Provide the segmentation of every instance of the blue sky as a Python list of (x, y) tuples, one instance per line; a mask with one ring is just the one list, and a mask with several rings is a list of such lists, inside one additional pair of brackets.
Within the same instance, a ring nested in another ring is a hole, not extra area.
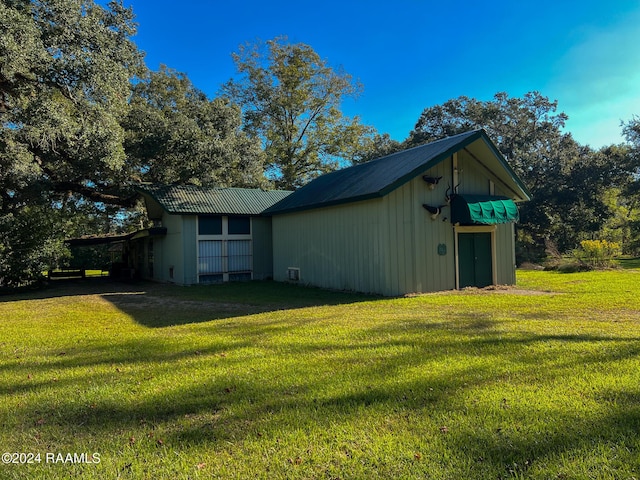
[(640, 0), (586, 1), (581, 2), (557, 0), (473, 2), (464, 0), (438, 1), (413, 0), (377, 1), (262, 1), (227, 2), (199, 0), (125, 0), (125, 4), (133, 7), (139, 27), (135, 42), (146, 54), (146, 65), (155, 70), (161, 64), (187, 74), (196, 87), (215, 98), (221, 84), (237, 74), (231, 56), (241, 44), (286, 35), (291, 43), (307, 43), (334, 68), (341, 68), (364, 84), (363, 94), (356, 100), (343, 103), (343, 112), (400, 141), (406, 138), (424, 109), (463, 95), (487, 101), (499, 90), (518, 97), (533, 89), (559, 102), (559, 109), (570, 116), (565, 128), (582, 144), (597, 148), (622, 141), (620, 123), (640, 113)]

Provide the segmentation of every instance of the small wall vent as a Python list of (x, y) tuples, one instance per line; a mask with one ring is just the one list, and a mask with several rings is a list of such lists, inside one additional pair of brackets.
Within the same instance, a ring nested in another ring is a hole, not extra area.
[(287, 272), (288, 280), (290, 281), (294, 281), (296, 282), (300, 280), (300, 269), (295, 267), (288, 267)]

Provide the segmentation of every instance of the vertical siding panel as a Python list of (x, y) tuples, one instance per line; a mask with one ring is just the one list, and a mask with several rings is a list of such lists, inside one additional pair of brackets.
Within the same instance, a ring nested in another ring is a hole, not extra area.
[(413, 221), (413, 211), (414, 207), (412, 195), (414, 189), (415, 179), (408, 183), (405, 187), (400, 189), (401, 192), (404, 192), (402, 205), (403, 211), (404, 223), (402, 229), (404, 240), (402, 272), (404, 281), (402, 292), (415, 291), (415, 262), (413, 261), (414, 255), (414, 241), (413, 234), (414, 230)]
[(397, 189), (391, 196), (393, 203), (394, 226), (392, 234), (393, 244), (393, 250), (395, 253), (395, 260), (392, 265), (393, 289), (393, 295), (397, 295), (402, 287), (400, 276), (400, 267), (403, 263), (402, 257), (403, 253), (403, 214), (401, 202), (398, 201)]
[(514, 228), (512, 223), (506, 224), (498, 225), (496, 233), (497, 277), (498, 284), (505, 284), (510, 285), (515, 284), (515, 261)]
[(372, 285), (375, 292), (382, 292), (384, 288), (383, 278), (384, 266), (384, 258), (381, 250), (380, 249), (380, 235), (383, 215), (382, 211), (384, 203), (383, 199), (375, 202), (376, 203), (376, 207), (372, 214), (373, 215), (370, 226), (371, 230), (371, 236), (373, 240), (372, 249), (372, 254), (375, 263), (369, 266), (371, 276), (374, 280)]
[(197, 217), (193, 215), (186, 215), (182, 217), (183, 223), (183, 245), (184, 283), (187, 285), (191, 285), (198, 282), (197, 265)]
[(413, 188), (412, 197), (412, 203), (413, 207), (412, 212), (413, 229), (412, 234), (413, 243), (412, 247), (414, 259), (414, 287), (417, 293), (425, 291), (426, 280), (425, 279), (425, 265), (426, 259), (424, 245), (425, 225), (423, 212), (427, 213), (421, 205), (426, 202), (425, 196), (428, 188), (420, 182)]
[(390, 295), (391, 287), (391, 257), (392, 253), (389, 244), (389, 239), (391, 224), (391, 219), (389, 213), (389, 199), (388, 196), (383, 198), (383, 202), (381, 207), (380, 224), (378, 233), (379, 243), (379, 252), (382, 260), (381, 267), (382, 274), (381, 279), (382, 284), (381, 292), (385, 295)]
[(389, 196), (389, 207), (390, 223), (391, 227), (389, 231), (389, 245), (391, 257), (389, 266), (390, 268), (390, 294), (395, 295), (398, 290), (398, 276), (397, 267), (399, 259), (399, 252), (398, 231), (399, 227), (398, 222), (398, 207), (395, 196), (393, 191)]
[[(363, 242), (365, 232), (364, 232), (362, 227), (363, 223), (363, 215), (358, 215), (353, 220), (350, 234), (352, 243), (350, 264), (351, 263), (353, 267), (353, 278), (354, 280), (351, 289), (362, 291), (363, 289), (363, 266), (362, 257), (365, 253), (365, 246)], [(364, 208), (362, 212), (366, 211)]]
[[(416, 225), (418, 242), (416, 256), (416, 275), (422, 280), (421, 291), (432, 291), (440, 289), (442, 284), (446, 284), (447, 268), (447, 261), (450, 257), (452, 250), (446, 232), (452, 228), (449, 221), (443, 222), (443, 218), (450, 217), (448, 207), (444, 207), (442, 212), (435, 221), (421, 205), (426, 204), (437, 207), (445, 204), (446, 187), (452, 183), (450, 168), (451, 168), (450, 159), (425, 172), (424, 175), (442, 178), (432, 191), (422, 180), (421, 176), (415, 179), (414, 188), (422, 187), (422, 192), (419, 201), (415, 202), (420, 214), (416, 216)], [(439, 243), (445, 243), (448, 248), (447, 256), (438, 256), (437, 249)]]
[[(160, 278), (173, 283), (183, 284), (185, 279), (184, 268), (185, 258), (184, 260), (183, 237), (183, 224), (182, 217), (177, 215), (171, 215), (164, 213), (162, 219), (163, 224), (167, 229), (167, 234), (162, 241), (163, 245), (162, 252), (163, 257), (162, 262), (165, 268)], [(171, 267), (175, 268), (173, 278), (170, 278), (169, 271)]]
[(379, 292), (381, 288), (381, 267), (382, 263), (381, 259), (381, 255), (379, 251), (379, 234), (380, 212), (381, 201), (377, 201), (374, 203), (375, 207), (370, 211), (368, 224), (369, 234), (371, 239), (370, 250), (370, 256), (372, 261), (367, 264), (367, 269), (369, 273), (369, 291), (375, 292)]

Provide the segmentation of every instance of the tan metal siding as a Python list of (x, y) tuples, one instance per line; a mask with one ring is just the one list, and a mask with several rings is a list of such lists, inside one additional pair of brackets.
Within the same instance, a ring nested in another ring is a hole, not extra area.
[(287, 280), (287, 267), (300, 268), (300, 279), (302, 283), (330, 288), (374, 292), (378, 291), (381, 284), (379, 267), (380, 259), (375, 255), (377, 239), (379, 233), (380, 199), (341, 206), (274, 216), (273, 221), (274, 245), (274, 279), (282, 281)]
[(496, 235), (497, 275), (497, 283), (501, 285), (513, 285), (516, 283), (515, 272), (516, 267), (515, 260), (515, 242), (514, 223), (502, 224), (497, 226)]
[(181, 217), (182, 219), (183, 245), (182, 243), (184, 266), (184, 274), (182, 283), (186, 285), (190, 285), (198, 283), (197, 260), (198, 249), (197, 236), (197, 216), (193, 215), (186, 215)]
[[(395, 295), (455, 288), (453, 237), (451, 223), (441, 221), (447, 214), (447, 208), (437, 220), (432, 220), (422, 204), (441, 205), (445, 203), (445, 196), (451, 168), (450, 162), (444, 162), (424, 174), (444, 177), (434, 190), (430, 190), (420, 176), (382, 198), (340, 206), (273, 216), (274, 257), (274, 279), (282, 281), (287, 280), (287, 267), (300, 268), (300, 282), (325, 287)], [(438, 255), (437, 248), (440, 243), (446, 244), (447, 252), (444, 256)]]
[[(162, 217), (162, 226), (167, 228), (167, 235), (154, 244), (154, 248), (161, 247), (154, 254), (154, 277), (160, 281), (167, 282), (183, 283), (184, 275), (184, 270), (183, 266), (184, 262), (183, 251), (182, 220), (181, 216), (164, 213)], [(173, 279), (170, 275), (170, 269), (173, 269)]]
[(478, 164), (476, 160), (471, 157), (468, 153), (461, 151), (458, 155), (459, 176), (458, 180), (459, 182), (458, 193), (475, 194), (482, 194), (486, 195), (490, 194), (489, 181), (494, 176), (489, 177), (489, 172)]
[[(456, 284), (455, 241), (449, 206), (444, 207), (441, 214), (434, 220), (422, 204), (438, 207), (446, 204), (445, 196), (453, 190), (452, 159), (447, 159), (423, 174), (435, 177), (443, 177), (432, 191), (420, 175), (382, 198), (331, 207), (273, 216), (274, 262), (274, 280), (287, 281), (287, 267), (300, 268), (300, 282), (323, 287), (393, 295), (454, 289)], [(499, 284), (515, 283), (513, 225), (498, 225), (496, 232), (496, 279)], [(460, 178), (459, 193), (488, 193), (490, 178), (467, 156), (459, 160)], [(444, 255), (438, 254), (438, 245), (443, 245), (446, 250)]]
[[(449, 221), (442, 220), (449, 217), (448, 207), (443, 207), (441, 214), (433, 221), (431, 214), (421, 205), (426, 204), (436, 207), (446, 205), (445, 197), (447, 193), (447, 189), (451, 184), (451, 161), (446, 161), (424, 173), (433, 177), (443, 177), (432, 191), (420, 175), (399, 189), (391, 193), (385, 198), (389, 203), (395, 205), (389, 210), (396, 212), (395, 223), (392, 218), (390, 223), (396, 227), (389, 230), (389, 247), (395, 251), (391, 256), (390, 281), (389, 290), (393, 295), (413, 292), (428, 292), (455, 288), (455, 268), (453, 244), (453, 230)], [(438, 255), (438, 244), (446, 245), (446, 255)]]

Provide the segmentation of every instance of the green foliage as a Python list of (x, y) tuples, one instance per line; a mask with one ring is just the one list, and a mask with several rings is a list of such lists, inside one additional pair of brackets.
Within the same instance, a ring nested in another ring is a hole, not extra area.
[(61, 195), (71, 191), (96, 201), (116, 202), (118, 198), (113, 189), (117, 187), (125, 161), (123, 143), (124, 133), (119, 121), (127, 111), (131, 79), (143, 71), (142, 55), (130, 38), (135, 32), (132, 11), (113, 1), (105, 9), (88, 0), (49, 0), (41, 2), (16, 2), (9, 5), (3, 2), (0, 18), (7, 19), (7, 30), (0, 45), (0, 95), (3, 103), (2, 126), (0, 133), (0, 155), (2, 162), (14, 170), (29, 172), (39, 180), (42, 188)]
[(70, 257), (66, 266), (70, 268), (83, 269), (103, 269), (107, 270), (111, 262), (111, 258), (108, 250), (110, 246), (108, 245), (96, 245), (98, 246), (82, 247), (75, 247), (70, 248)]
[[(17, 0), (0, 4), (0, 159), (0, 214), (8, 226), (35, 223), (34, 212), (48, 212), (59, 223), (54, 230), (57, 238), (43, 233), (41, 248), (23, 246), (22, 241), (3, 237), (4, 268), (3, 283), (16, 283), (22, 261), (25, 281), (29, 281), (52, 258), (50, 245), (59, 245), (63, 237), (127, 230), (141, 219), (132, 184), (146, 181), (164, 183), (190, 183), (243, 186), (264, 186), (263, 157), (259, 143), (242, 132), (240, 110), (221, 99), (211, 101), (183, 75), (163, 67), (159, 72), (147, 72), (142, 60), (143, 56), (131, 39), (135, 32), (133, 12), (117, 1), (101, 6), (90, 0), (53, 0), (35, 1)], [(25, 206), (38, 204), (48, 207), (29, 211)]]
[(67, 229), (64, 206), (85, 199), (95, 202), (131, 205), (131, 200), (122, 193), (123, 171), (125, 166), (124, 131), (119, 122), (129, 109), (130, 80), (143, 71), (142, 55), (130, 39), (135, 32), (132, 12), (116, 1), (102, 7), (89, 0), (57, 0), (35, 1), (18, 0), (0, 3), (0, 21), (3, 30), (0, 39), (0, 216), (3, 226), (0, 244), (2, 249), (0, 286), (12, 286), (31, 282), (63, 257), (62, 239)]
[(357, 151), (351, 157), (352, 163), (357, 164), (383, 157), (402, 150), (404, 149), (401, 143), (392, 139), (389, 134), (374, 134), (373, 137), (363, 137), (362, 143)]
[(150, 72), (144, 80), (137, 83), (133, 88), (130, 111), (123, 123), (126, 130), (125, 148), (127, 155), (128, 177), (141, 181), (164, 184), (176, 183), (183, 184), (254, 187), (264, 186), (263, 157), (259, 142), (247, 136), (241, 129), (241, 117), (240, 110), (223, 99), (209, 100), (205, 94), (195, 88), (186, 76), (162, 66), (159, 72)]
[(36, 206), (26, 206), (18, 211), (6, 214), (0, 214), (0, 289), (18, 287), (31, 284), (40, 280), (44, 271), (68, 257), (69, 253), (60, 240), (60, 235), (57, 230), (60, 226), (53, 211)]
[(577, 255), (580, 259), (595, 267), (603, 268), (604, 267), (611, 267), (614, 263), (614, 258), (621, 254), (621, 245), (615, 242), (610, 242), (606, 240), (584, 240), (580, 242), (581, 248)]
[(285, 38), (280, 37), (269, 41), (265, 44), (245, 45), (234, 56), (238, 71), (243, 76), (238, 80), (229, 80), (222, 88), (222, 93), (243, 109), (244, 129), (251, 135), (258, 136), (262, 141), (269, 173), (280, 188), (297, 188), (318, 175), (337, 168), (341, 159), (350, 161), (362, 153), (361, 142), (372, 135), (373, 130), (359, 123), (359, 119), (344, 117), (339, 108), (343, 98), (357, 96), (361, 88), (348, 74), (334, 71), (308, 44), (288, 44)]
[(625, 211), (625, 218), (627, 220), (622, 223), (629, 228), (626, 242), (622, 244), (626, 253), (638, 255), (640, 252), (640, 117), (634, 117), (624, 125), (623, 131), (629, 146), (628, 163), (633, 172), (629, 180), (622, 188), (620, 205)]
[(99, 452), (100, 464), (58, 464), (0, 465), (3, 477), (28, 479), (201, 478), (309, 479), (314, 478), (480, 479), (634, 479), (640, 469), (640, 422), (638, 376), (640, 365), (640, 325), (634, 303), (639, 295), (638, 270), (559, 274), (551, 272), (518, 272), (518, 288), (453, 292), (390, 299), (323, 291), (273, 283), (248, 283), (186, 289), (150, 284), (63, 283), (44, 291), (3, 298), (0, 304), (0, 442), (8, 452)]

